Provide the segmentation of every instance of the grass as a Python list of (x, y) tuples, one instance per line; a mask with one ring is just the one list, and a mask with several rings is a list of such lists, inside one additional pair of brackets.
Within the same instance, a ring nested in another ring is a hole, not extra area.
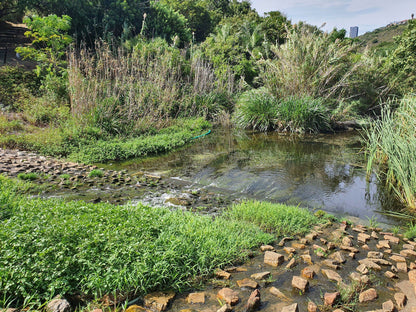
[(18, 306), (26, 300), (38, 306), (59, 293), (65, 295), (79, 293), (89, 296), (99, 297), (116, 291), (125, 294), (144, 294), (152, 290), (168, 288), (179, 291), (188, 288), (195, 278), (212, 274), (214, 269), (245, 258), (250, 248), (273, 241), (273, 236), (262, 232), (257, 226), (236, 220), (219, 217), (213, 220), (212, 217), (195, 215), (189, 212), (177, 211), (140, 205), (115, 206), (108, 204), (91, 204), (83, 202), (65, 202), (57, 199), (51, 200), (31, 199), (17, 194), (18, 185), (13, 181), (0, 176), (0, 202), (2, 206), (0, 222), (0, 298), (13, 298), (15, 302), (9, 302), (11, 306)]
[(263, 230), (267, 232), (273, 233), (278, 236), (285, 235), (294, 235), (307, 233), (310, 229), (310, 225), (319, 223), (322, 220), (310, 213), (307, 209), (303, 209), (295, 206), (289, 206), (282, 204), (275, 204), (266, 202), (248, 201), (241, 202), (243, 203), (231, 206), (225, 214), (230, 218), (243, 221), (247, 223), (252, 223), (257, 225)]
[(18, 178), (22, 180), (26, 180), (33, 181), (39, 178), (39, 175), (36, 173), (19, 173), (17, 176)]
[(412, 210), (416, 210), (416, 167), (413, 162), (416, 158), (416, 95), (402, 99), (396, 111), (393, 111), (391, 107), (385, 107), (383, 108), (380, 120), (376, 121), (371, 128), (367, 130), (367, 150), (368, 158), (367, 171), (371, 172), (373, 168), (377, 165), (379, 178), (385, 182), (396, 195), (406, 206)]
[(88, 175), (88, 177), (96, 177), (100, 178), (103, 177), (104, 174), (102, 170), (98, 169), (93, 169)]

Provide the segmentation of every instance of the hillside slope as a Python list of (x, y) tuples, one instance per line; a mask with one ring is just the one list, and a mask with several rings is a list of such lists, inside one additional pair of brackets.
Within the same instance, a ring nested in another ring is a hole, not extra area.
[(376, 29), (372, 32), (368, 32), (356, 38), (358, 41), (363, 48), (363, 49), (367, 47), (371, 49), (375, 49), (382, 53), (385, 51), (390, 51), (394, 49), (396, 45), (394, 38), (400, 35), (407, 27), (407, 23), (399, 25), (390, 25)]

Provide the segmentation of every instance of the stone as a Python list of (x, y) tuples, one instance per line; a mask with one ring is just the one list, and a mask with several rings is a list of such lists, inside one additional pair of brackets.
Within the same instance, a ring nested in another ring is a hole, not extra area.
[(386, 271), (384, 274), (385, 277), (386, 275), (386, 277), (391, 279), (396, 278), (397, 278), (397, 275), (390, 271)]
[(415, 245), (413, 244), (403, 244), (402, 248), (404, 249), (413, 250), (415, 249)]
[(340, 297), (340, 293), (339, 292), (335, 292), (333, 293), (325, 293), (324, 296), (324, 305), (328, 306), (332, 306), (334, 305), (336, 300)]
[(243, 287), (255, 289), (258, 287), (258, 283), (255, 281), (249, 278), (245, 278), (241, 280), (239, 280), (237, 281), (237, 285), (241, 288), (245, 288)]
[(361, 264), (355, 269), (362, 274), (366, 274), (368, 273), (368, 269), (367, 266), (363, 265), (365, 264)]
[(342, 282), (342, 279), (340, 275), (336, 272), (332, 270), (328, 269), (322, 269), (322, 271), (323, 275), (327, 277), (329, 280), (333, 280), (339, 283)]
[(125, 311), (126, 312), (152, 312), (152, 311), (143, 307), (136, 305), (132, 305), (128, 307)]
[(362, 227), (357, 225), (358, 226), (356, 226), (353, 228), (351, 229), (356, 232), (363, 233), (367, 230), (366, 229)]
[(305, 244), (293, 242), (292, 245), (293, 248), (300, 250), (302, 250), (306, 248), (306, 245)]
[(349, 257), (353, 259), (355, 259), (355, 253), (351, 252), (350, 254), (349, 252)]
[(355, 253), (358, 253), (359, 251), (360, 250), (354, 247), (346, 246), (341, 245), (340, 248), (340, 249)]
[(317, 235), (317, 233), (315, 232), (313, 232), (305, 236), (306, 239), (310, 241), (312, 241), (316, 239)]
[(394, 298), (396, 302), (397, 306), (399, 309), (403, 309), (405, 307), (407, 299), (406, 295), (403, 293), (395, 293)]
[(346, 260), (342, 253), (339, 251), (333, 253), (328, 257), (333, 260), (334, 260), (339, 264), (346, 262)]
[(352, 241), (348, 236), (345, 236), (342, 240), (342, 245), (344, 246), (351, 247), (353, 246)]
[(366, 244), (365, 244), (360, 247), (364, 250), (368, 250), (371, 248)]
[(381, 249), (382, 248), (390, 249), (391, 248), (388, 240), (380, 240), (377, 245), (377, 248)]
[(309, 284), (308, 280), (305, 279), (299, 276), (293, 276), (292, 281), (292, 287), (296, 288), (305, 293), (307, 289)]
[(218, 308), (217, 312), (230, 312), (232, 311), (232, 307), (228, 304), (223, 305), (219, 310)]
[(416, 263), (412, 262), (411, 262), (409, 266), (410, 271), (411, 270), (415, 270), (416, 268)]
[(390, 256), (390, 259), (396, 262), (406, 262), (406, 259), (402, 256), (397, 255), (394, 255)]
[(229, 288), (223, 288), (218, 292), (217, 297), (222, 301), (232, 306), (237, 304), (239, 301), (239, 297), (237, 292)]
[(389, 261), (383, 259), (373, 258), (367, 258), (368, 260), (380, 265), (391, 265), (393, 264)]
[(368, 251), (367, 258), (382, 259), (383, 257), (383, 253), (375, 251), (370, 251), (369, 253)]
[(408, 276), (409, 280), (412, 284), (416, 285), (416, 270), (412, 270), (408, 272)]
[(290, 269), (294, 267), (296, 264), (296, 259), (294, 258), (293, 257), (285, 267), (286, 269)]
[(318, 311), (318, 307), (317, 306), (314, 302), (310, 301), (308, 303), (308, 308), (307, 306), (308, 312), (316, 312)]
[(264, 263), (268, 264), (272, 266), (276, 267), (280, 265), (284, 262), (284, 256), (275, 252), (271, 251), (266, 251), (264, 255)]
[(380, 271), (381, 269), (381, 267), (380, 266), (369, 259), (362, 259), (364, 260), (359, 260), (359, 263), (366, 266), (369, 269)]
[(296, 303), (293, 304), (289, 306), (283, 307), (284, 308), (280, 311), (283, 312), (299, 312), (298, 308), (298, 304)]
[(404, 257), (415, 256), (416, 256), (416, 251), (408, 249), (405, 249), (400, 251), (400, 255)]
[(54, 299), (53, 299), (48, 303), (46, 307), (46, 311), (51, 312), (69, 312), (71, 311), (71, 307), (69, 302), (65, 299), (61, 299), (60, 296), (59, 296)]
[(288, 254), (295, 253), (296, 251), (296, 249), (292, 247), (284, 247), (283, 250)]
[(261, 300), (260, 295), (260, 291), (257, 289), (251, 293), (251, 294), (247, 302), (245, 311), (249, 312), (251, 311), (255, 311), (260, 305)]
[(247, 268), (243, 267), (236, 267), (235, 270), (237, 272), (247, 272)]
[(362, 275), (356, 272), (352, 272), (350, 275), (350, 277), (353, 281), (360, 282), (360, 283), (367, 284), (369, 281), (369, 277), (366, 275)]
[(271, 294), (285, 301), (290, 301), (290, 298), (289, 298), (285, 295), (278, 289), (275, 287), (271, 287), (270, 290), (269, 290)]
[(357, 239), (359, 242), (366, 243), (371, 237), (370, 235), (363, 233), (359, 233)]
[(175, 297), (175, 293), (171, 292), (154, 292), (156, 293), (151, 293), (145, 296), (144, 299), (144, 303), (145, 307), (159, 312), (162, 311), (166, 310), (166, 309), (169, 304), (173, 299)]
[(387, 300), (389, 301), (384, 302), (382, 305), (383, 312), (393, 312), (395, 308), (393, 303), (392, 300)]
[(302, 255), (300, 256), (304, 263), (308, 264), (309, 265), (313, 265), (312, 259), (310, 255)]
[(384, 240), (386, 240), (390, 242), (390, 243), (397, 244), (400, 242), (400, 239), (397, 237), (390, 235), (384, 235)]
[(286, 241), (290, 241), (292, 239), (289, 237), (284, 237), (278, 244), (278, 246), (282, 247), (284, 246)]
[(251, 275), (250, 277), (257, 280), (261, 280), (265, 279), (269, 277), (271, 273), (269, 272), (263, 272), (259, 273), (256, 273)]
[(187, 298), (187, 302), (191, 304), (204, 304), (205, 302), (205, 293), (203, 292), (199, 293), (190, 293)]
[(336, 244), (332, 242), (328, 242), (327, 245), (327, 249), (330, 250), (334, 250), (336, 248)]
[(216, 277), (224, 279), (228, 279), (227, 280), (231, 277), (231, 274), (225, 271), (221, 270), (216, 270), (215, 273)]
[(367, 302), (375, 300), (378, 296), (376, 290), (373, 288), (371, 288), (367, 290), (360, 293), (359, 297), (359, 301), (360, 303)]
[(407, 263), (405, 262), (398, 262), (396, 265), (398, 271), (401, 272), (407, 273), (408, 271)]
[(322, 265), (323, 264), (331, 268), (336, 270), (339, 269), (339, 266), (337, 261), (329, 259), (326, 259), (322, 261)]
[(274, 251), (274, 247), (270, 245), (262, 245), (260, 248), (260, 249), (262, 252), (269, 251)]
[(377, 233), (374, 231), (372, 231), (371, 236), (373, 238), (378, 239), (379, 238)]
[(301, 276), (308, 279), (313, 279), (313, 278), (315, 274), (314, 270), (310, 267), (308, 267), (304, 268), (301, 272)]

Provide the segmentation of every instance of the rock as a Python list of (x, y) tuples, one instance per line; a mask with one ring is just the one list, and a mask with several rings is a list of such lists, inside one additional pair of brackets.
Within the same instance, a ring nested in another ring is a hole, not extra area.
[(152, 312), (152, 311), (140, 306), (136, 305), (132, 305), (128, 307), (125, 311), (126, 312)]
[(308, 287), (309, 283), (307, 280), (299, 276), (293, 276), (292, 281), (292, 287), (296, 288), (305, 293)]
[(66, 299), (61, 299), (60, 296), (59, 296), (54, 299), (53, 299), (47, 304), (46, 309), (49, 312), (70, 312), (71, 308), (70, 304), (69, 303)]
[(254, 311), (259, 307), (261, 300), (260, 295), (260, 291), (257, 289), (251, 293), (251, 294), (247, 302), (246, 309), (247, 312)]
[(237, 304), (239, 301), (239, 297), (237, 292), (229, 288), (223, 288), (218, 292), (217, 297), (222, 301), (223, 301), (232, 306)]
[(270, 291), (270, 293), (279, 298), (285, 301), (290, 301), (292, 300), (285, 295), (278, 289), (275, 287), (271, 287), (269, 291)]
[(364, 260), (359, 260), (359, 263), (363, 265), (368, 269), (376, 270), (380, 271), (381, 269), (381, 267), (379, 265), (368, 259), (362, 259)]
[(313, 265), (312, 259), (310, 255), (302, 255), (300, 256), (304, 263), (308, 264), (309, 265)]
[(382, 259), (383, 257), (383, 253), (375, 251), (370, 251), (369, 253), (368, 251), (367, 258), (379, 259)]
[(278, 246), (283, 247), (285, 244), (285, 242), (291, 240), (291, 238), (289, 237), (285, 237), (282, 239), (281, 240), (278, 244)]
[(410, 271), (411, 270), (415, 270), (416, 268), (416, 263), (412, 262), (411, 262), (409, 266)]
[(407, 273), (408, 271), (407, 263), (405, 262), (398, 262), (396, 265), (398, 271), (401, 272)]
[(298, 307), (298, 305), (299, 304), (295, 303), (289, 306), (284, 307), (281, 311), (282, 312), (299, 312)]
[(274, 251), (274, 247), (270, 245), (262, 245), (260, 248), (260, 249), (262, 252), (269, 251)]
[(232, 311), (232, 307), (228, 304), (223, 305), (219, 310), (218, 308), (217, 312), (230, 312)]
[(352, 241), (348, 236), (344, 236), (346, 237), (343, 237), (342, 241), (342, 245), (344, 246), (351, 247), (353, 246)]
[(332, 270), (322, 269), (322, 271), (323, 275), (327, 277), (329, 280), (333, 280), (339, 283), (342, 282), (342, 279), (340, 275), (336, 272)]
[(359, 297), (359, 301), (360, 303), (372, 301), (372, 300), (376, 299), (378, 295), (377, 294), (376, 290), (373, 288), (371, 288), (367, 290), (360, 293)]
[(349, 252), (349, 257), (353, 259), (355, 259), (355, 253), (351, 252), (350, 254)]
[(339, 266), (337, 261), (329, 259), (326, 259), (322, 261), (322, 265), (323, 264), (335, 270), (339, 269)]
[(308, 279), (313, 279), (313, 278), (315, 274), (314, 270), (312, 268), (308, 267), (304, 268), (301, 272), (301, 276)]
[(359, 251), (360, 250), (354, 247), (345, 246), (341, 245), (340, 248), (340, 249), (355, 253), (358, 253)]
[(294, 258), (293, 257), (285, 267), (286, 269), (290, 269), (296, 265), (296, 259)]
[(353, 228), (352, 229), (353, 231), (361, 233), (363, 233), (367, 230), (363, 227), (361, 226), (356, 225), (358, 226), (356, 226)]
[(336, 248), (336, 244), (332, 242), (328, 242), (327, 245), (328, 250), (334, 250)]
[(367, 258), (368, 260), (380, 265), (392, 265), (392, 263), (388, 261), (383, 259), (373, 258)]
[(369, 281), (369, 279), (367, 275), (362, 275), (355, 272), (353, 272), (350, 274), (350, 278), (355, 281), (358, 282), (365, 284), (367, 284)]
[(405, 294), (401, 293), (395, 293), (394, 298), (396, 302), (397, 306), (399, 309), (403, 309), (406, 304), (407, 298)]
[(315, 232), (313, 232), (305, 236), (306, 239), (310, 241), (312, 241), (316, 239), (317, 235), (317, 233)]
[(239, 280), (237, 281), (237, 285), (241, 288), (245, 287), (255, 289), (258, 287), (258, 283), (257, 282), (253, 280), (248, 278), (243, 278), (245, 279)]
[(397, 275), (390, 271), (386, 271), (384, 274), (385, 276), (391, 279), (396, 278), (397, 278)]
[(265, 279), (269, 277), (271, 273), (269, 272), (263, 272), (259, 273), (256, 273), (251, 275), (250, 277), (257, 280), (261, 280)]
[(237, 272), (247, 272), (247, 268), (243, 267), (236, 267), (235, 270)]
[(296, 249), (292, 247), (284, 247), (283, 250), (288, 254), (295, 253), (296, 251)]
[(335, 292), (333, 293), (325, 293), (324, 298), (324, 305), (328, 306), (332, 306), (334, 305), (336, 300), (340, 297), (340, 293), (339, 292)]
[(364, 250), (369, 250), (370, 249), (368, 245), (366, 244), (365, 244), (360, 247)]
[(404, 311), (408, 310), (412, 307), (416, 307), (416, 302), (415, 289), (415, 285), (406, 280), (398, 283), (395, 286), (400, 289), (400, 290), (406, 297), (406, 306), (404, 310)]
[(271, 265), (276, 267), (280, 265), (284, 262), (284, 256), (275, 252), (271, 251), (266, 251), (264, 255), (264, 263)]
[(225, 271), (221, 270), (216, 270), (215, 273), (215, 275), (219, 278), (227, 279), (228, 280), (231, 276), (231, 274)]
[(408, 272), (408, 276), (409, 280), (412, 284), (416, 285), (416, 270), (412, 270)]
[(371, 236), (373, 238), (378, 239), (379, 238), (376, 232), (374, 231), (372, 231)]
[(390, 243), (397, 244), (400, 242), (400, 239), (394, 236), (388, 235), (384, 235), (384, 240), (386, 240), (390, 242)]
[(383, 312), (393, 312), (395, 308), (393, 303), (392, 300), (387, 300), (389, 301), (384, 302), (382, 305)]
[(334, 260), (339, 264), (346, 262), (346, 260), (342, 253), (340, 251), (336, 251), (338, 252), (335, 252), (329, 256), (329, 258)]
[(402, 248), (404, 249), (413, 250), (415, 249), (415, 245), (411, 244), (403, 244)]
[(377, 245), (377, 248), (381, 249), (382, 248), (390, 249), (391, 248), (388, 240), (380, 240)]
[(187, 302), (191, 304), (204, 304), (205, 302), (205, 293), (201, 292), (202, 293), (190, 293), (187, 298)]
[(316, 312), (318, 311), (318, 307), (317, 306), (314, 302), (310, 301), (308, 303), (308, 312)]
[(306, 248), (306, 245), (301, 243), (294, 243), (296, 242), (292, 243), (292, 247), (299, 250), (302, 250)]
[(400, 255), (405, 256), (403, 257), (416, 256), (416, 251), (408, 249), (405, 249), (400, 251)]
[(152, 309), (156, 311), (164, 311), (175, 296), (175, 293), (171, 292), (154, 292), (156, 293), (151, 293), (145, 296), (144, 299), (144, 304), (146, 308)]
[(390, 259), (396, 262), (406, 262), (406, 260), (403, 256), (393, 255), (389, 257), (391, 258)]
[(359, 233), (357, 239), (359, 242), (366, 243), (366, 241), (370, 239), (371, 237), (370, 235), (363, 233)]

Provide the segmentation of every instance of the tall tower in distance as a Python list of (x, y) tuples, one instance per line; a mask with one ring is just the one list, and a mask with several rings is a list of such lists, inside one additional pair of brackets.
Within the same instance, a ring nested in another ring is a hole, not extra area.
[(359, 28), (358, 26), (352, 26), (354, 27), (350, 27), (350, 38), (356, 38), (358, 36), (358, 32)]

